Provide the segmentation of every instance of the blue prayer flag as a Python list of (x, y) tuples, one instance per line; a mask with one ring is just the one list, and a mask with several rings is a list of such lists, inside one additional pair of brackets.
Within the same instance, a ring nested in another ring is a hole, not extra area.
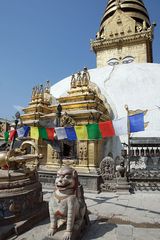
[(138, 114), (137, 114), (130, 116), (129, 117), (130, 131), (131, 133), (135, 132), (144, 131), (144, 113), (140, 113)]
[(18, 129), (17, 128), (17, 133), (19, 138), (27, 137), (28, 133), (29, 133), (30, 127), (28, 126), (24, 126), (22, 127)]
[(67, 135), (67, 139), (71, 141), (73, 141), (77, 140), (76, 132), (75, 131), (74, 127), (65, 127), (65, 130)]

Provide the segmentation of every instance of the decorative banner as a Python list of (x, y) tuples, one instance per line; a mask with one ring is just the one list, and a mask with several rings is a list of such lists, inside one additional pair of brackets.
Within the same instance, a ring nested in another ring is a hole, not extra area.
[(46, 128), (48, 139), (49, 140), (54, 140), (54, 137), (55, 133), (54, 128)]
[(24, 126), (22, 127), (17, 129), (17, 134), (19, 138), (27, 137), (29, 132), (30, 128), (29, 126)]
[(46, 128), (38, 128), (39, 130), (39, 137), (43, 139), (48, 139), (48, 137), (47, 133)]
[(129, 116), (129, 119), (130, 129), (129, 129), (131, 133), (135, 132), (144, 131), (144, 113), (140, 113), (135, 115)]
[[(54, 128), (34, 127), (24, 126), (16, 130), (11, 130), (9, 134), (9, 138), (12, 142), (17, 131), (17, 133), (19, 138), (26, 137), (28, 134), (30, 128), (30, 137), (37, 140), (40, 138), (44, 140), (48, 140), (53, 141), (55, 133), (56, 133), (57, 137), (58, 140), (62, 140), (67, 139), (70, 141), (81, 140), (96, 140), (108, 137), (112, 137), (116, 135), (116, 136), (125, 135), (128, 133), (128, 129), (127, 120), (129, 120), (129, 125), (131, 134), (133, 132), (145, 131), (143, 130), (145, 129), (144, 122), (144, 114), (143, 112), (131, 116), (122, 118), (117, 120), (109, 121), (102, 122), (84, 125), (71, 127), (58, 127)], [(7, 132), (6, 132), (4, 136), (6, 142), (8, 138)]]
[(40, 139), (39, 138), (39, 131), (38, 127), (31, 127), (30, 133), (30, 137), (36, 140)]
[(108, 137), (110, 137), (115, 136), (115, 132), (113, 126), (112, 121), (108, 121), (104, 122), (99, 122), (99, 126), (101, 133), (101, 134), (103, 138)]
[(69, 141), (73, 141), (77, 140), (76, 132), (75, 131), (74, 127), (65, 127), (66, 135), (67, 133), (67, 138)]
[(64, 127), (56, 127), (55, 130), (57, 137), (58, 140), (62, 140), (67, 139), (67, 135)]
[(4, 133), (4, 138), (6, 142), (8, 142), (9, 136), (9, 132), (7, 131), (5, 132)]
[(78, 140), (88, 140), (88, 135), (86, 125), (82, 125), (84, 126), (75, 126), (75, 129)]
[(86, 125), (87, 129), (88, 137), (89, 140), (102, 139), (102, 136), (100, 131), (99, 126), (96, 122), (95, 124), (90, 124)]
[(12, 142), (14, 138), (15, 134), (16, 136), (17, 131), (15, 130), (11, 130), (9, 134), (9, 138), (10, 142)]
[(128, 133), (128, 118), (126, 117), (123, 118), (115, 120), (112, 121), (115, 133), (116, 136), (125, 135), (129, 134)]

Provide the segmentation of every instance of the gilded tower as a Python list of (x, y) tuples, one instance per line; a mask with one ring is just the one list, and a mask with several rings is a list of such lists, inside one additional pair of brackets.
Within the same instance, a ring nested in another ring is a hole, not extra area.
[(132, 62), (139, 63), (152, 62), (152, 48), (153, 32), (154, 24), (151, 24), (147, 10), (142, 0), (109, 0), (103, 16), (101, 21), (100, 28), (96, 36), (96, 39), (91, 41), (91, 47), (96, 55), (97, 67), (102, 67), (107, 65), (113, 65), (121, 63), (127, 63)]

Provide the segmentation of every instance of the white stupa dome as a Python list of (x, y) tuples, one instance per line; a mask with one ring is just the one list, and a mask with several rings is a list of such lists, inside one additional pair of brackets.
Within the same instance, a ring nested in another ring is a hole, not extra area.
[[(88, 70), (91, 78), (91, 82), (95, 83), (100, 89), (102, 94), (104, 95), (112, 110), (113, 111), (114, 119), (118, 119), (127, 116), (127, 113), (124, 106), (127, 104), (130, 110), (134, 110), (139, 109), (144, 110), (148, 110), (145, 116), (145, 122), (149, 122), (147, 127), (145, 131), (132, 134), (133, 137), (160, 137), (160, 108), (157, 107), (160, 106), (160, 64), (153, 64), (149, 63), (137, 64), (131, 63), (129, 64), (124, 64), (113, 66), (109, 66)], [(51, 91), (52, 95), (56, 98), (66, 95), (68, 90), (70, 89), (70, 84), (71, 76), (70, 76), (60, 81), (51, 87)], [(127, 141), (127, 136), (120, 136), (122, 142)], [(114, 142), (112, 138), (112, 143)]]

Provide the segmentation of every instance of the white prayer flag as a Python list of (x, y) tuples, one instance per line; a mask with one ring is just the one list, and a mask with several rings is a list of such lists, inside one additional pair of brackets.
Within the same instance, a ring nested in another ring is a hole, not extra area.
[(117, 120), (113, 120), (112, 122), (114, 127), (116, 137), (117, 136), (124, 135), (128, 134), (128, 124), (127, 126), (128, 122), (127, 119), (129, 118), (125, 117)]
[(59, 140), (67, 139), (67, 135), (64, 127), (56, 127), (55, 130), (57, 137), (58, 141)]

